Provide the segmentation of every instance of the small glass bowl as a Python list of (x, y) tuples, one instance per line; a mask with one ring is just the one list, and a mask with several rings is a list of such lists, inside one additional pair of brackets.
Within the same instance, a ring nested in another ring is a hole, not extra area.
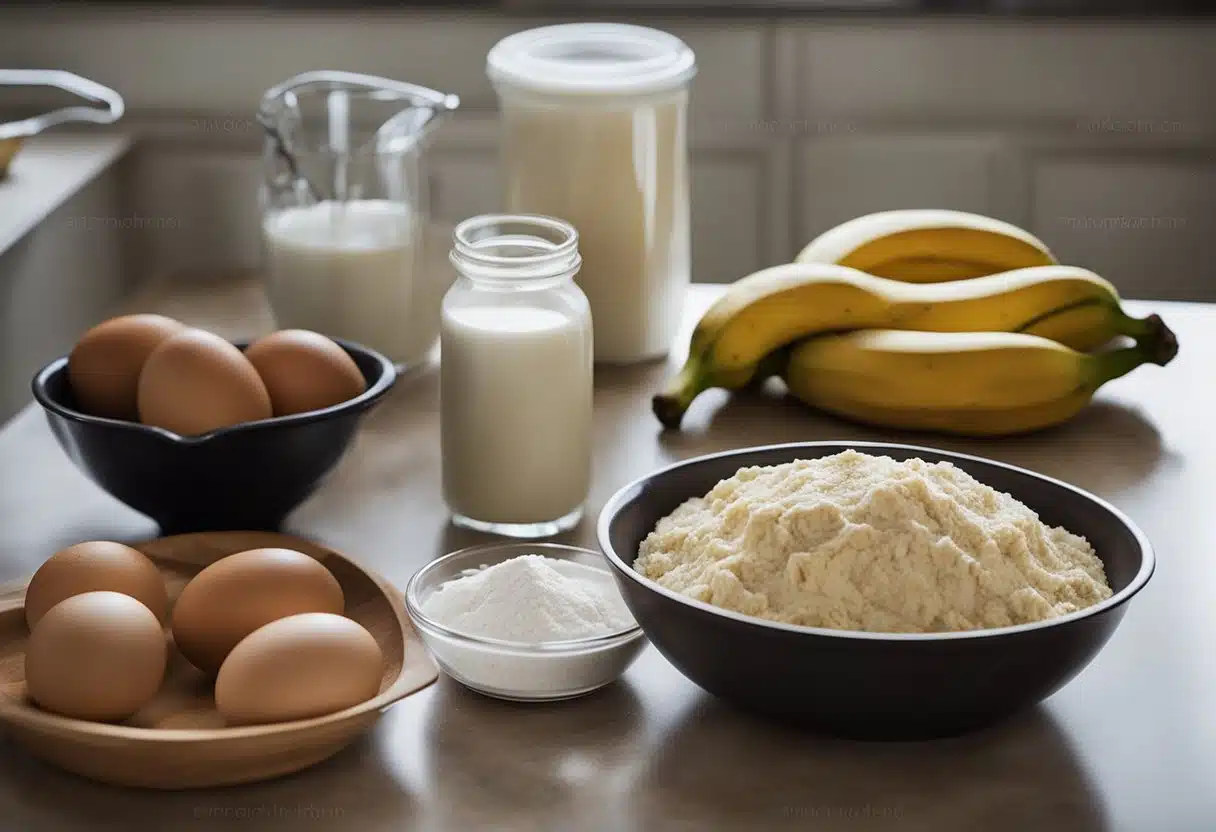
[(424, 642), (444, 672), (468, 688), (495, 698), (525, 702), (562, 700), (582, 696), (617, 680), (632, 663), (646, 644), (642, 630), (637, 624), (602, 636), (536, 644), (514, 642), (471, 636), (447, 628), (424, 615), (422, 605), (439, 586), (472, 570), (492, 566), (521, 555), (535, 554), (600, 570), (606, 582), (615, 587), (614, 579), (598, 552), (559, 544), (518, 542), (487, 544), (459, 550), (432, 561), (409, 580), (405, 590), (405, 605)]

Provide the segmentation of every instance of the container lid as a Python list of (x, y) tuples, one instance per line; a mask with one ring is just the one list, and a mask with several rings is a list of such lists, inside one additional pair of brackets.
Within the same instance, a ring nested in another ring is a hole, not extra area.
[(611, 23), (575, 23), (536, 28), (505, 37), (491, 49), (487, 57), (487, 73), (491, 81), (543, 93), (597, 95), (642, 94), (668, 91), (685, 85), (696, 73), (695, 56), (691, 49), (679, 39), (665, 32), (645, 27)]

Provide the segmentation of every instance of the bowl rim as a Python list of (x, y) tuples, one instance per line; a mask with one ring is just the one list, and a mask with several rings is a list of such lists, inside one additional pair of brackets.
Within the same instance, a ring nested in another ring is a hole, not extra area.
[[(58, 372), (66, 372), (69, 356), (65, 355), (51, 361), (35, 374), (31, 383), (32, 396), (44, 409), (60, 417), (74, 422), (154, 435), (172, 443), (182, 445), (198, 445), (229, 435), (280, 427), (298, 426), (326, 420), (335, 415), (364, 408), (385, 395), (397, 381), (398, 371), (393, 362), (381, 353), (361, 344), (326, 335), (350, 355), (369, 358), (381, 368), (378, 378), (362, 393), (355, 397), (323, 409), (247, 422), (192, 436), (185, 436), (163, 428), (125, 420), (96, 416), (65, 406), (51, 397), (46, 389), (49, 379)], [(255, 339), (248, 338), (229, 341), (243, 352)]]
[[(746, 624), (790, 633), (842, 639), (887, 642), (940, 642), (1014, 635), (1048, 629), (1100, 614), (1126, 603), (1146, 585), (1155, 571), (1155, 553), (1146, 535), (1127, 515), (1110, 503), (1083, 489), (1065, 482), (1018, 466), (976, 455), (942, 450), (926, 446), (876, 441), (816, 441), (772, 444), (717, 452), (686, 459), (660, 468), (621, 487), (604, 504), (596, 522), (596, 535), (604, 557), (618, 575), (624, 575), (646, 589), (693, 608)], [(825, 447), (870, 451), (895, 450), (931, 453), (949, 461), (962, 460), (995, 466), (1075, 493), (1109, 512), (1132, 533), (1140, 548), (1141, 562), (1136, 574), (1126, 587), (1101, 602), (1060, 617), (1012, 626), (936, 633), (888, 633), (795, 625), (751, 616), (718, 607), (671, 590), (640, 574), (617, 554), (611, 544), (609, 533), (611, 521), (626, 503), (636, 498), (645, 483), (674, 470), (714, 460), (761, 452)]]
[[(484, 543), (466, 547), (450, 552), (431, 561), (415, 572), (410, 578), (403, 593), (407, 612), (421, 632), (434, 631), (446, 638), (473, 646), (533, 655), (560, 656), (625, 645), (643, 636), (642, 626), (635, 621), (633, 625), (602, 635), (536, 643), (515, 641), (476, 636), (444, 626), (421, 611), (421, 600), (418, 596), (419, 586), (428, 574), (451, 561), (476, 555), (482, 555), (505, 549), (527, 549), (533, 554), (548, 554), (560, 560), (573, 553), (583, 554), (597, 561), (603, 561), (602, 553), (593, 549), (564, 544), (515, 540)], [(601, 569), (615, 590), (612, 569)], [(591, 569), (600, 569), (586, 564), (578, 564)]]

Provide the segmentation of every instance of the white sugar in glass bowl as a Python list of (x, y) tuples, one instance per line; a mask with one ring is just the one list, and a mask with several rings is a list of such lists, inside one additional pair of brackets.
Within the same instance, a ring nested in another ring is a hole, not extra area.
[(427, 600), (443, 583), (522, 555), (535, 554), (570, 565), (569, 572), (585, 578), (590, 568), (601, 574), (606, 584), (616, 591), (614, 580), (599, 552), (564, 545), (517, 542), (477, 546), (450, 553), (429, 563), (412, 577), (405, 588), (405, 605), (423, 640), (443, 671), (461, 684), (486, 696), (515, 701), (551, 701), (579, 697), (612, 683), (624, 673), (647, 643), (637, 623), (605, 635), (561, 641), (521, 643), (463, 634), (437, 623), (422, 611)]

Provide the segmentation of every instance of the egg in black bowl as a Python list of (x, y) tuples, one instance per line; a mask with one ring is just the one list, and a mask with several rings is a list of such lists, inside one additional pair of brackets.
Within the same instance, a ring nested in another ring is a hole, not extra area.
[[(365, 381), (365, 390), (356, 397), (322, 409), (237, 424), (194, 436), (183, 436), (156, 426), (90, 415), (79, 408), (68, 375), (68, 356), (56, 359), (34, 375), (32, 394), (44, 411), (53, 434), (70, 459), (93, 481), (121, 502), (155, 520), (163, 535), (212, 530), (277, 530), (289, 513), (311, 495), (343, 456), (352, 441), (362, 416), (391, 389), (397, 377), (393, 363), (384, 355), (353, 342), (333, 339), (354, 361)], [(243, 351), (247, 342), (233, 342)]]
[[(650, 641), (683, 674), (709, 692), (741, 708), (790, 725), (853, 739), (914, 740), (957, 735), (984, 727), (1040, 702), (1076, 676), (1104, 646), (1125, 614), (1127, 602), (1145, 586), (1154, 571), (1154, 553), (1145, 535), (1119, 509), (1075, 487), (1010, 465), (966, 455), (904, 445), (858, 442), (811, 442), (737, 450), (700, 457), (672, 465), (625, 486), (609, 499), (598, 519), (597, 538), (628, 606)], [(928, 463), (949, 462), (989, 487), (1009, 494), (1036, 512), (1043, 523), (1085, 537), (1102, 563), (1112, 596), (1084, 609), (1044, 621), (997, 628), (935, 633), (884, 633), (799, 626), (748, 616), (708, 604), (667, 588), (634, 570), (640, 545), (661, 520), (690, 498), (705, 496), (719, 482), (750, 466), (769, 466), (830, 456), (850, 449), (899, 461), (919, 458)]]

